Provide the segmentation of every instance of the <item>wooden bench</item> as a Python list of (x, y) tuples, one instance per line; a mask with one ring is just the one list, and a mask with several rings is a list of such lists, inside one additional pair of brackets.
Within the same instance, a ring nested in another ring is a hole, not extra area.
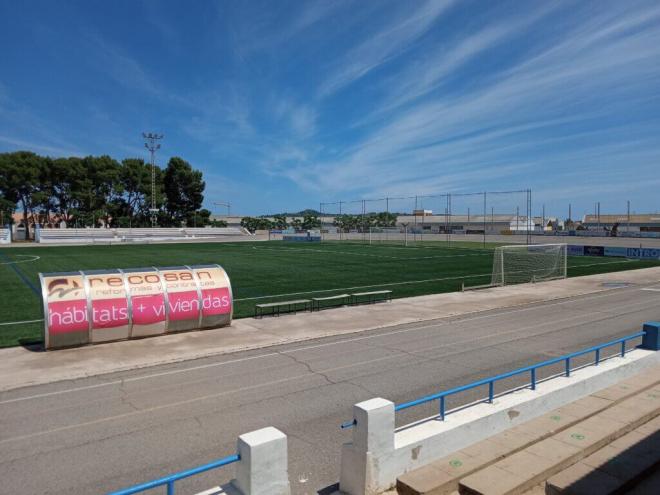
[[(316, 311), (320, 311), (321, 307), (321, 303), (326, 302), (328, 303), (339, 302), (339, 306), (343, 306), (350, 303), (350, 294), (340, 294), (338, 295), (324, 297), (312, 298), (312, 310), (313, 312), (316, 306)], [(331, 307), (329, 306), (323, 306), (326, 307)], [(336, 304), (332, 306), (337, 306)]]
[(374, 291), (354, 293), (351, 294), (352, 303), (353, 305), (360, 304), (359, 298), (367, 298), (367, 301), (362, 302), (375, 303), (379, 301), (391, 301), (392, 290), (380, 290), (378, 291)]
[(282, 308), (286, 307), (288, 312), (296, 313), (299, 309), (299, 306), (303, 305), (303, 310), (305, 311), (309, 310), (311, 301), (308, 299), (298, 299), (300, 300), (283, 301), (279, 302), (256, 304), (255, 307), (255, 317), (263, 317), (265, 313), (264, 309), (273, 309), (269, 314), (279, 316)]

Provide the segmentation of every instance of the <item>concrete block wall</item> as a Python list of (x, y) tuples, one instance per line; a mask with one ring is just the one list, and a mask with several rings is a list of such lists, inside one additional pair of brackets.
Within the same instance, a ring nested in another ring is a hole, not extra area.
[(356, 424), (354, 428), (352, 441), (342, 446), (341, 458), (340, 491), (349, 495), (375, 495), (393, 487), (397, 477), (409, 471), (423, 466), (516, 425), (527, 421), (660, 364), (660, 353), (654, 350), (636, 349), (621, 357), (603, 361), (597, 366), (591, 366), (572, 371), (571, 375), (538, 383), (536, 390), (524, 389), (496, 398), (493, 404), (482, 403), (447, 416), (444, 422), (435, 417), (396, 431), (394, 425), (394, 404), (386, 399), (378, 398), (356, 404), (353, 411)]

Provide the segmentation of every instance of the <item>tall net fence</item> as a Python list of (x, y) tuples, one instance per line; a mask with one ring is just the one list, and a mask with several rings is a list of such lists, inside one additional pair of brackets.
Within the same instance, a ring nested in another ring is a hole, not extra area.
[(364, 242), (405, 242), (444, 241), (449, 242), (462, 240), (487, 242), (487, 238), (496, 242), (519, 243), (530, 243), (530, 237), (539, 221), (531, 216), (531, 190), (469, 193), (451, 193), (402, 196), (320, 203), (323, 237), (327, 240), (348, 240)]

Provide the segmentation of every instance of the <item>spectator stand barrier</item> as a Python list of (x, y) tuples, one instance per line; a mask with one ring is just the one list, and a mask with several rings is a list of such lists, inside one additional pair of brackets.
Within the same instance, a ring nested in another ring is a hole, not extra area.
[(168, 333), (220, 327), (231, 324), (233, 312), (233, 298), (230, 280), (222, 267), (216, 264), (157, 268), (153, 267), (132, 269), (98, 270), (39, 274), (42, 292), (44, 315), (44, 341), (46, 349), (51, 349), (143, 337)]
[[(564, 362), (564, 376), (570, 376), (571, 370), (571, 360), (587, 354), (594, 353), (594, 360), (593, 365), (597, 365), (602, 361), (601, 350), (618, 345), (620, 357), (626, 356), (626, 342), (647, 336), (647, 331), (645, 330), (589, 348), (508, 372), (473, 382), (469, 384), (453, 388), (448, 390), (396, 405), (394, 411), (399, 411), (437, 400), (439, 401), (439, 419), (444, 421), (446, 415), (445, 402), (447, 397), (479, 387), (488, 385), (488, 395), (487, 402), (492, 404), (494, 399), (494, 384), (498, 381), (525, 373), (530, 373), (530, 389), (535, 391), (537, 383), (537, 369)], [(342, 429), (354, 427), (356, 420), (340, 424)]]
[[(290, 488), (288, 473), (287, 438), (285, 434), (273, 427), (269, 427), (241, 435), (237, 440), (237, 453), (200, 466), (110, 493), (107, 495), (131, 495), (163, 486), (167, 486), (167, 495), (175, 495), (175, 483), (180, 480), (232, 464), (236, 464), (236, 477), (231, 482), (231, 492), (237, 492), (242, 495), (290, 495)], [(221, 493), (226, 493), (229, 487), (225, 487)], [(216, 490), (220, 493), (220, 487)]]
[[(641, 373), (651, 373), (660, 363), (660, 322), (646, 323), (642, 331), (573, 353), (477, 381), (466, 385), (397, 405), (383, 398), (375, 398), (353, 405), (353, 420), (342, 424), (342, 428), (353, 428), (351, 441), (342, 445), (339, 490), (350, 495), (371, 495), (391, 489), (399, 475), (426, 465), (510, 428), (534, 419), (550, 411)], [(396, 412), (438, 400), (440, 413), (396, 427)], [(488, 386), (488, 397), (453, 409), (449, 418), (445, 409), (445, 398), (481, 386)], [(527, 372), (530, 376), (530, 382), (495, 395), (494, 383)], [(542, 379), (537, 376), (537, 369), (553, 364), (562, 364), (563, 371)], [(594, 359), (586, 364), (572, 366), (578, 357), (593, 354)], [(630, 341), (641, 339), (643, 344), (629, 353), (627, 347)], [(602, 351), (612, 347), (616, 348), (616, 355), (604, 356)]]

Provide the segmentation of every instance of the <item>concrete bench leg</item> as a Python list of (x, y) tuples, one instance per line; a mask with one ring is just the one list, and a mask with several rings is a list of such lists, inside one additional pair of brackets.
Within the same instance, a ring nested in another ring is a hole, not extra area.
[(290, 488), (288, 475), (287, 438), (285, 434), (273, 427), (268, 427), (239, 436), (237, 450), (240, 457), (236, 469), (236, 479), (232, 482), (242, 495), (290, 495)]

